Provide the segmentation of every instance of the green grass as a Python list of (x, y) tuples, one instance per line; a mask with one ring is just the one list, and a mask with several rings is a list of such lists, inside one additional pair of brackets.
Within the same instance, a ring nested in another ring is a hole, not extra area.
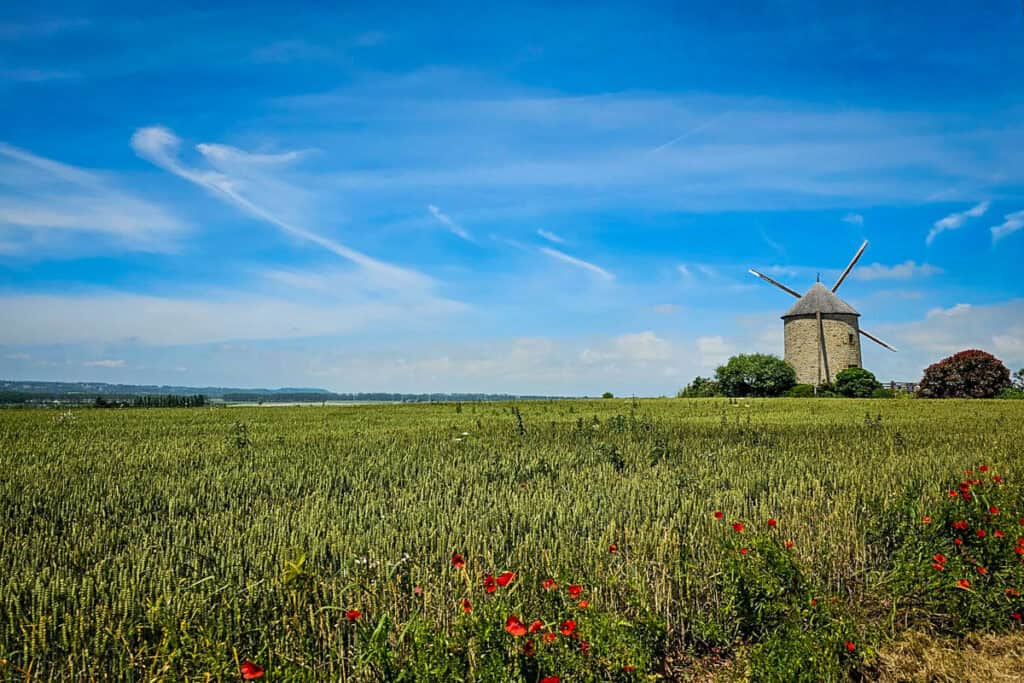
[[(386, 616), (391, 646), (403, 626), (415, 623), (442, 635), (456, 633), (465, 586), (448, 561), (455, 550), (466, 554), (472, 574), (515, 569), (528, 581), (548, 575), (588, 585), (594, 606), (627, 619), (646, 614), (660, 618), (676, 651), (699, 647), (709, 622), (731, 633), (719, 581), (728, 529), (712, 517), (714, 509), (756, 525), (773, 516), (819, 584), (854, 605), (866, 603), (864, 576), (886, 558), (866, 540), (880, 512), (909, 487), (926, 503), (939, 501), (965, 468), (985, 463), (1010, 481), (1021, 481), (1024, 403), (1008, 401), (673, 400), (544, 402), (519, 404), (526, 432), (521, 434), (510, 404), (122, 410), (4, 410), (0, 419), (0, 678), (72, 679), (238, 678), (236, 655), (279, 668), (279, 679), (372, 677), (356, 665), (360, 650), (338, 621), (339, 610), (358, 608), (376, 625)], [(284, 563), (304, 555), (309, 587), (300, 594), (282, 578)], [(612, 541), (622, 550), (609, 558)]]

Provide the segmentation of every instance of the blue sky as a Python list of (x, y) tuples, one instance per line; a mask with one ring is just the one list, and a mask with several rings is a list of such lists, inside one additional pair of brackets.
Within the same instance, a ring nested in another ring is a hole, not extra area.
[(253, 3), (209, 11), (196, 2), (140, 15), (136, 3), (4, 3), (0, 15), (0, 378), (251, 386), (316, 386), (345, 391), (479, 391), (564, 394), (669, 394), (739, 351), (783, 352), (781, 319), (791, 298), (746, 273), (756, 267), (802, 292), (820, 275), (830, 284), (865, 238), (871, 246), (839, 293), (862, 313), (862, 326), (901, 349), (896, 355), (865, 342), (865, 365), (884, 379), (916, 379), (925, 365), (965, 347), (984, 347), (1016, 369), (1024, 363), (1024, 20), (1020, 1), (976, 3), (696, 3), (689, 7), (594, 3), (484, 7), (442, 3), (426, 8), (361, 2), (334, 9)]

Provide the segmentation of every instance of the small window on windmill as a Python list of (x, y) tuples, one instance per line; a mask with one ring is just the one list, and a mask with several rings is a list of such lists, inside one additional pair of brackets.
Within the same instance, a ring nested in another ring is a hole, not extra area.
[(849, 345), (853, 345), (855, 340), (853, 335), (852, 333), (848, 335), (848, 341)]

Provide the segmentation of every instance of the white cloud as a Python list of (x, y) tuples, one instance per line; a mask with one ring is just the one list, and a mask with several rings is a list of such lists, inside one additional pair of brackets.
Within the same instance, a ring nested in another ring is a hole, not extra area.
[(184, 232), (184, 224), (159, 207), (118, 188), (105, 175), (61, 163), (0, 142), (0, 226), (7, 226), (8, 233), (0, 251), (13, 254), (54, 250), (76, 250), (117, 249), (147, 251), (174, 251), (176, 239)]
[(930, 245), (934, 240), (937, 235), (945, 231), (958, 229), (964, 225), (968, 218), (972, 218), (979, 217), (985, 214), (991, 202), (983, 201), (973, 207), (962, 212), (953, 213), (935, 222), (932, 228), (929, 232), (926, 238), (926, 243)]
[(864, 226), (864, 219), (863, 215), (851, 212), (843, 216), (841, 220), (844, 222), (859, 226)]
[(993, 243), (1016, 232), (1024, 227), (1024, 210), (1004, 215), (1004, 222), (997, 226), (993, 226), (991, 229)]
[(384, 335), (400, 330), (417, 329), (427, 322), (464, 312), (465, 305), (432, 296), (375, 298), (362, 296), (362, 292), (344, 293), (344, 299), (322, 297), (310, 302), (307, 296), (296, 297), (289, 287), (282, 291), (258, 291), (239, 293), (208, 291), (200, 298), (176, 298), (113, 292), (73, 296), (14, 294), (0, 295), (0, 310), (18, 324), (0, 326), (0, 344), (14, 346), (131, 342), (154, 346), (210, 343), (237, 340), (268, 340), (343, 335), (370, 329)]
[(651, 331), (644, 332), (621, 335), (600, 346), (592, 348), (585, 348), (580, 355), (580, 359), (584, 364), (651, 363), (658, 363), (668, 361), (673, 357), (672, 345)]
[(127, 361), (119, 359), (103, 359), (101, 360), (97, 360), (84, 362), (83, 365), (86, 367), (121, 368), (125, 367)]
[(614, 279), (614, 275), (608, 271), (594, 264), (572, 256), (558, 250), (546, 247), (541, 247), (540, 251), (549, 256), (555, 259), (596, 274), (602, 278), (609, 281)]
[(908, 260), (902, 263), (889, 266), (878, 263), (861, 266), (854, 270), (853, 275), (856, 279), (867, 280), (905, 280), (917, 277), (925, 277), (940, 274), (944, 272), (941, 268), (926, 263), (918, 264), (912, 260)]
[(730, 356), (734, 354), (735, 350), (734, 346), (728, 342), (721, 336), (703, 336), (697, 338), (696, 344), (700, 366), (706, 368), (714, 368), (726, 362)]
[(199, 170), (183, 165), (177, 158), (181, 140), (168, 129), (158, 126), (137, 129), (130, 143), (139, 156), (168, 171), (203, 188), (249, 215), (270, 224), (291, 235), (314, 244), (359, 266), (370, 276), (382, 282), (401, 282), (411, 286), (420, 286), (430, 280), (426, 276), (370, 257), (324, 235), (281, 217), (280, 212), (268, 209), (262, 202), (248, 198), (247, 194), (268, 200), (285, 201), (300, 191), (267, 171), (266, 167), (293, 159), (278, 155), (270, 159), (265, 155), (252, 156), (243, 151), (221, 145), (201, 144), (195, 148), (218, 170)]
[(654, 311), (659, 314), (670, 315), (678, 313), (681, 310), (679, 305), (669, 303), (657, 304), (659, 305), (654, 306)]
[(565, 242), (563, 238), (552, 232), (542, 229), (538, 229), (536, 233), (543, 238), (551, 242), (558, 244), (564, 244)]
[(428, 205), (428, 210), (435, 218), (449, 229), (455, 235), (467, 241), (474, 241), (471, 235), (459, 224), (443, 212), (435, 205)]

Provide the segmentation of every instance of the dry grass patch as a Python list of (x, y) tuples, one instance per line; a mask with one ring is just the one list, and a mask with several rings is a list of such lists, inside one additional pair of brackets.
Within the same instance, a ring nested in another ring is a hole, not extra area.
[(912, 632), (881, 650), (870, 671), (866, 672), (866, 679), (887, 682), (906, 681), (936, 683), (973, 681), (993, 683), (1024, 680), (1024, 632), (1019, 631), (1008, 635), (994, 635), (990, 634), (969, 636), (961, 640), (936, 638), (922, 632)]

